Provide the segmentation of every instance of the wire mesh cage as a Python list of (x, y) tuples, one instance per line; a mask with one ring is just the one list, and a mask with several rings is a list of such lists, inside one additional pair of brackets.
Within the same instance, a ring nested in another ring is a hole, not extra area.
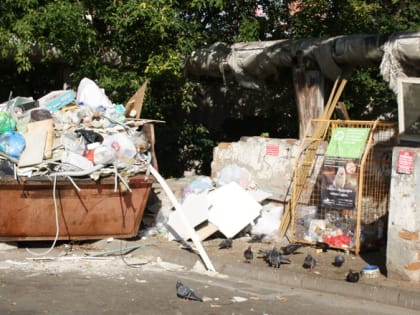
[[(388, 201), (391, 167), (392, 148), (396, 144), (398, 132), (396, 123), (389, 123), (377, 121), (351, 121), (312, 119), (305, 136), (302, 141), (300, 151), (296, 159), (291, 200), (292, 224), (292, 236), (294, 241), (308, 243), (324, 242), (332, 247), (349, 250), (358, 254), (362, 250), (379, 246), (387, 239), (385, 234), (387, 223)], [(344, 141), (349, 142), (352, 154), (348, 155), (331, 149), (335, 145), (339, 148)], [(345, 131), (348, 133), (347, 140), (340, 139), (338, 134)], [(356, 143), (362, 138), (361, 144)], [(355, 156), (350, 156), (355, 152)]]

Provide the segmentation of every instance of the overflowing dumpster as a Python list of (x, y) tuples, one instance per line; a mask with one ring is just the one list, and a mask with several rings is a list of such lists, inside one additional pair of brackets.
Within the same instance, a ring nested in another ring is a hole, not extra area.
[(110, 102), (105, 93), (92, 80), (84, 79), (80, 84), (77, 93), (73, 91), (55, 91), (35, 101), (19, 98), (11, 99), (0, 106), (1, 119), (0, 146), (0, 241), (57, 240), (79, 240), (100, 239), (109, 237), (130, 238), (137, 235), (154, 179), (149, 173), (149, 166), (158, 167), (154, 151), (154, 121), (130, 117), (123, 106)]

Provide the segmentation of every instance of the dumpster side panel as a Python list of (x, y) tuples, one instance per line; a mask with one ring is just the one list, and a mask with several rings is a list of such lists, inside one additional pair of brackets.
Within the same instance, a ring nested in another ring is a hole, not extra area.
[(45, 240), (55, 240), (57, 230), (56, 221), (56, 212), (58, 216), (59, 228), (58, 240), (76, 240), (99, 239), (109, 237), (128, 238), (136, 236), (141, 222), (153, 181), (151, 177), (141, 175), (130, 179), (129, 185), (132, 191), (122, 190), (119, 184), (115, 192), (113, 179), (108, 179), (100, 183), (88, 182), (76, 182), (81, 191), (76, 190), (74, 186), (65, 179), (57, 181), (55, 194), (52, 181), (26, 181), (25, 183), (5, 182), (0, 182), (0, 241)]

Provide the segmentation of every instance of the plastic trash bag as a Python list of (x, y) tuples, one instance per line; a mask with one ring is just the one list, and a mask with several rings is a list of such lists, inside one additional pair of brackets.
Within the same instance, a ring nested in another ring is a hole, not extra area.
[(0, 134), (2, 134), (6, 132), (15, 130), (16, 124), (16, 122), (11, 115), (6, 112), (2, 111), (0, 111)]
[(232, 182), (235, 182), (245, 189), (249, 187), (252, 182), (252, 177), (250, 173), (246, 169), (239, 166), (235, 164), (231, 164), (226, 166), (218, 172), (217, 172), (216, 176), (215, 181), (218, 187), (223, 186)]
[(87, 144), (98, 142), (96, 143), (102, 143), (104, 139), (102, 135), (94, 131), (85, 129), (77, 129), (79, 130), (75, 130), (76, 135), (80, 135), (83, 137)]
[(184, 200), (190, 193), (198, 194), (205, 191), (210, 189), (213, 188), (213, 182), (211, 178), (207, 176), (199, 176), (194, 180), (184, 187), (183, 190), (182, 195)]
[(96, 111), (101, 108), (108, 108), (112, 106), (112, 103), (106, 95), (103, 89), (99, 88), (95, 82), (87, 78), (83, 78), (80, 82), (78, 87), (76, 99), (77, 105), (82, 104), (88, 106), (92, 111)]
[(111, 164), (117, 159), (116, 154), (113, 150), (109, 150), (109, 148), (108, 147), (104, 145), (100, 145), (93, 150), (93, 161), (95, 165), (102, 164), (104, 165)]
[(25, 148), (26, 142), (25, 144), (25, 139), (23, 135), (17, 132), (12, 131), (8, 131), (0, 135), (0, 151), (1, 151), (10, 156), (14, 158), (19, 159), (21, 154)]
[(115, 152), (119, 160), (120, 159), (133, 159), (137, 152), (136, 148), (134, 144), (127, 135), (122, 133), (118, 133), (118, 134), (111, 135), (105, 138), (103, 142), (102, 143)]
[(257, 221), (255, 225), (252, 227), (251, 234), (256, 235), (265, 235), (269, 237), (273, 238), (277, 235), (283, 213), (284, 207), (282, 206), (278, 206), (267, 210), (262, 211), (260, 216)]
[(61, 136), (61, 144), (64, 146), (65, 150), (81, 155), (84, 153), (86, 145), (83, 138), (78, 138), (78, 137), (75, 133), (71, 132), (66, 132), (68, 133), (63, 133)]

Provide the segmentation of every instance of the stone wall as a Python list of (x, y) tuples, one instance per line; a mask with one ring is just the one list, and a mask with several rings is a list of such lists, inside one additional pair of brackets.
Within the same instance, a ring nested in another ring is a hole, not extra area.
[(420, 148), (406, 147), (395, 147), (393, 151), (389, 209), (388, 230), (387, 257), (387, 266), (388, 276), (393, 277), (397, 276), (405, 280), (420, 281), (420, 242), (419, 238), (420, 224), (419, 202), (420, 198)]

